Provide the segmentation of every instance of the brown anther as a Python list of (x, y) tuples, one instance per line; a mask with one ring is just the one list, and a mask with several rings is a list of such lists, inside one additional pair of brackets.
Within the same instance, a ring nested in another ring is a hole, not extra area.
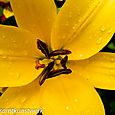
[(52, 51), (50, 54), (50, 58), (51, 56), (64, 55), (71, 54), (71, 51), (63, 49), (62, 50), (58, 50)]
[(64, 69), (67, 69), (66, 64), (68, 60), (68, 56), (67, 55), (61, 60), (61, 64)]
[(36, 64), (35, 68), (38, 70), (40, 68), (44, 68), (45, 66), (45, 64), (40, 64), (39, 60), (36, 60)]
[(54, 65), (54, 61), (52, 62), (50, 62), (47, 67), (46, 66), (38, 77), (39, 78), (39, 82), (40, 86), (42, 85), (47, 78), (48, 75), (51, 70), (53, 69)]
[(49, 54), (48, 45), (42, 41), (38, 39), (37, 40), (37, 47), (40, 51), (41, 50), (42, 53), (48, 58), (50, 58)]
[(72, 72), (71, 69), (60, 69), (58, 70), (54, 70), (49, 72), (47, 79), (50, 78), (63, 74), (70, 74)]
[(42, 110), (38, 110), (40, 111), (36, 114), (39, 115), (43, 115), (42, 112)]

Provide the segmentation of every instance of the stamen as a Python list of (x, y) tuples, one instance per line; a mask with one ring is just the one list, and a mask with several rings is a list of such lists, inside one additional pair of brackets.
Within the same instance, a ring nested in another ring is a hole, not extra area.
[(42, 85), (47, 78), (47, 77), (49, 73), (53, 68), (54, 64), (54, 60), (53, 62), (50, 62), (47, 67), (45, 67), (41, 73), (38, 77), (39, 77), (39, 81), (40, 87)]
[(63, 50), (65, 49), (61, 50), (57, 50), (53, 51), (50, 53), (50, 58), (51, 56), (64, 55), (71, 54), (71, 51), (67, 50)]
[(66, 64), (68, 60), (68, 56), (67, 55), (61, 60), (61, 64), (64, 69), (67, 69)]
[(60, 70), (56, 70), (50, 71), (47, 78), (51, 78), (62, 74), (70, 74), (72, 72), (71, 69), (58, 69)]
[[(37, 46), (39, 50), (41, 50), (42, 53), (46, 55), (44, 56), (47, 57), (43, 59), (39, 59), (36, 61), (36, 65), (35, 67), (36, 69), (43, 68), (44, 68), (40, 75), (38, 76), (39, 78), (39, 82), (40, 86), (44, 83), (46, 79), (50, 78), (63, 74), (70, 74), (72, 72), (71, 69), (67, 69), (66, 64), (68, 60), (68, 56), (67, 55), (70, 54), (71, 54), (71, 51), (65, 49), (55, 50), (51, 52), (49, 52), (48, 47), (48, 45), (40, 40), (38, 38), (37, 40)], [(39, 60), (41, 60), (43, 62), (44, 59), (49, 60), (48, 63), (49, 63), (47, 67), (45, 67), (45, 64), (40, 64)], [(61, 55), (66, 55), (65, 57), (63, 58), (62, 59)], [(54, 65), (55, 63), (56, 68), (55, 70)], [(61, 69), (62, 68), (64, 69)]]
[(42, 112), (42, 110), (38, 110), (40, 111), (36, 114), (39, 115), (43, 115)]
[(40, 49), (43, 54), (46, 54), (44, 55), (48, 58), (50, 58), (48, 47), (48, 45), (40, 40), (38, 38), (37, 41), (37, 45), (38, 49)]

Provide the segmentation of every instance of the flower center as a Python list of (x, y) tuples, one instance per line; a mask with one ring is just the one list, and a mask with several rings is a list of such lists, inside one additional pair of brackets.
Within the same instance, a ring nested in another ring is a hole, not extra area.
[(72, 72), (70, 68), (69, 70), (66, 65), (67, 61), (68, 61), (68, 57), (67, 55), (71, 53), (71, 51), (63, 49), (51, 51), (51, 52), (49, 51), (48, 46), (47, 44), (38, 39), (37, 40), (37, 46), (40, 51), (41, 49), (41, 51), (45, 56), (44, 58), (40, 58), (36, 59), (36, 65), (35, 67), (37, 70), (41, 68), (44, 68), (40, 75), (38, 76), (39, 78), (39, 84), (42, 85), (46, 79), (50, 78), (63, 74), (70, 74)]

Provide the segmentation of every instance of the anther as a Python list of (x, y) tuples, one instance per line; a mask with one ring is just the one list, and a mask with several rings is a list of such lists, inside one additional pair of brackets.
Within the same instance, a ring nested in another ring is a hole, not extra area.
[(60, 70), (56, 70), (50, 71), (47, 78), (51, 78), (62, 74), (70, 74), (72, 72), (71, 69), (58, 69)]
[(40, 87), (42, 85), (47, 78), (50, 71), (53, 69), (54, 65), (54, 61), (52, 62), (50, 62), (47, 67), (45, 67), (41, 73), (38, 77), (39, 77), (39, 81)]
[(64, 69), (67, 69), (66, 64), (68, 60), (68, 56), (67, 55), (61, 60), (61, 64)]
[(45, 55), (48, 59), (50, 57), (49, 53), (48, 46), (47, 44), (38, 39), (37, 40), (37, 46), (39, 50), (41, 50), (42, 53), (45, 54)]
[(36, 114), (39, 115), (43, 115), (42, 112), (42, 110), (38, 110), (40, 111)]
[(64, 55), (71, 54), (71, 51), (62, 49), (63, 50), (55, 50), (50, 53), (50, 58), (51, 56)]

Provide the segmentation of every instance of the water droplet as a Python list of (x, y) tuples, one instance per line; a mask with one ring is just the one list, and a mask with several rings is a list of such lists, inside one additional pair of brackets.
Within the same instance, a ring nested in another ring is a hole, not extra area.
[(115, 71), (111, 69), (110, 72), (110, 73), (114, 73)]
[(69, 14), (69, 18), (72, 18), (72, 13), (70, 12)]
[(9, 75), (10, 76), (14, 78), (15, 79), (19, 79), (20, 75), (19, 73), (10, 72)]
[(7, 59), (7, 56), (5, 55), (2, 56), (3, 59)]
[(111, 62), (114, 62), (115, 60), (114, 58), (111, 58)]
[(16, 78), (20, 79), (18, 78), (20, 78), (20, 74), (18, 73), (17, 72)]
[(81, 19), (78, 19), (79, 24), (81, 21)]
[(104, 32), (105, 31), (105, 27), (103, 25), (100, 30), (102, 31), (100, 32)]
[(83, 54), (78, 55), (81, 57), (83, 57)]
[(4, 34), (2, 37), (3, 39), (7, 37), (5, 36)]
[(0, 55), (3, 55), (4, 52), (2, 51), (0, 51)]
[(84, 115), (84, 112), (81, 112), (81, 115)]
[(77, 29), (75, 28), (77, 27), (73, 26), (73, 30)]
[(23, 55), (26, 56), (28, 55), (28, 53), (25, 49), (25, 51), (23, 51)]
[(112, 31), (112, 27), (109, 31), (108, 29), (108, 33), (109, 35)]
[(74, 24), (73, 29), (74, 30), (76, 30), (78, 25), (79, 24)]
[(68, 26), (69, 24), (68, 20), (66, 23), (65, 21), (65, 26)]
[(69, 106), (66, 106), (66, 110), (69, 110)]
[(16, 46), (18, 45), (14, 42), (12, 46), (14, 48), (18, 47)]
[(17, 42), (13, 39), (12, 42), (15, 43)]
[(101, 44), (102, 40), (102, 37), (98, 38), (99, 39), (95, 42), (98, 44)]
[(24, 97), (21, 98), (21, 103), (27, 102), (25, 101), (28, 100)]
[(78, 99), (74, 99), (74, 102), (78, 102)]
[(80, 16), (80, 12), (79, 11), (77, 15)]

